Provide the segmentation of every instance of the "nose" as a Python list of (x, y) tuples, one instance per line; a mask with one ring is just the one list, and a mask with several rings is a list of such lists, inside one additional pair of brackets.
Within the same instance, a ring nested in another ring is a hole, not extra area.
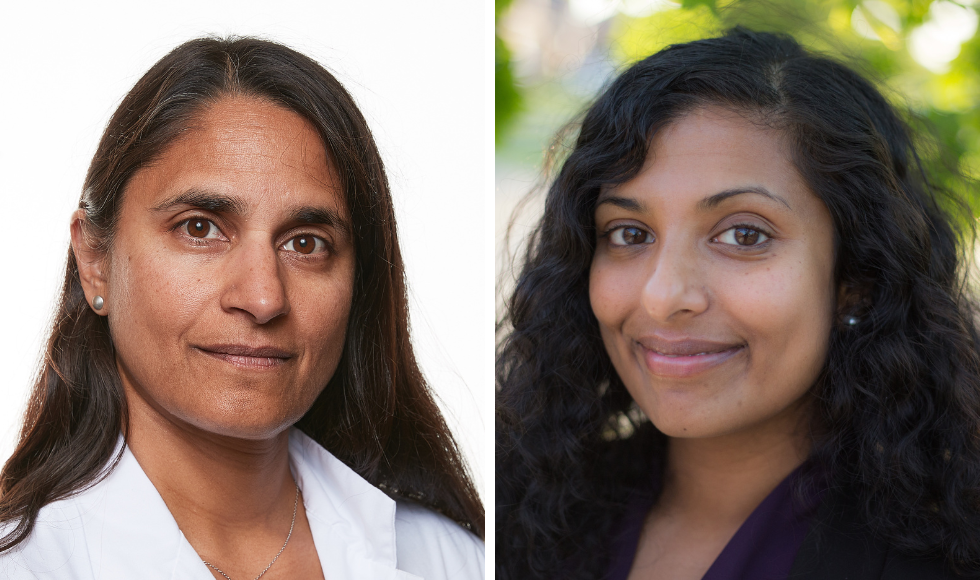
[(226, 312), (239, 311), (249, 314), (257, 324), (265, 324), (278, 317), (287, 314), (290, 309), (284, 277), (281, 271), (276, 248), (267, 243), (256, 241), (248, 243), (243, 243), (228, 255), (228, 260), (223, 266), (226, 281), (221, 299), (221, 306)]
[(647, 314), (659, 322), (667, 323), (702, 313), (707, 309), (710, 301), (708, 292), (705, 286), (705, 265), (700, 261), (695, 248), (686, 246), (681, 240), (677, 243), (661, 245), (651, 265), (652, 269), (645, 282), (642, 291), (641, 304)]

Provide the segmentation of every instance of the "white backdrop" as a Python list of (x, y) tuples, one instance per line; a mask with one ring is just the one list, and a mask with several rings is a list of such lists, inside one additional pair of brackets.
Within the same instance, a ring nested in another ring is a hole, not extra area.
[(413, 336), (420, 362), (463, 449), (484, 499), (489, 428), (492, 385), (491, 275), (489, 236), (487, 151), (492, 138), (487, 131), (485, 96), (489, 93), (486, 51), (487, 10), (479, 0), (437, 0), (195, 1), (174, 0), (164, 3), (118, 2), (6, 3), (0, 10), (0, 52), (3, 56), (0, 108), (0, 210), (7, 216), (0, 230), (0, 310), (3, 330), (0, 334), (0, 462), (10, 455), (60, 285), (68, 243), (68, 218), (77, 204), (86, 169), (107, 120), (126, 92), (153, 63), (182, 41), (206, 34), (257, 35), (284, 43), (314, 58), (334, 73), (354, 96), (368, 120), (384, 157), (392, 186), (411, 293)]

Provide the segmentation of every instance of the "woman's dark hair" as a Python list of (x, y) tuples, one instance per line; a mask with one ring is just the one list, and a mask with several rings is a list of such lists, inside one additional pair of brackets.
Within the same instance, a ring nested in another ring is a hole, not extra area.
[(790, 138), (795, 168), (833, 215), (840, 316), (856, 315), (861, 323), (852, 328), (838, 322), (830, 333), (827, 363), (811, 392), (812, 463), (830, 489), (847, 491), (867, 529), (904, 552), (942, 557), (960, 572), (980, 572), (980, 365), (973, 299), (968, 293), (965, 256), (973, 237), (969, 219), (954, 218), (966, 207), (943, 187), (906, 122), (868, 81), (838, 62), (810, 54), (788, 36), (735, 29), (720, 37), (671, 46), (631, 66), (606, 88), (582, 119), (577, 139), (549, 188), (541, 221), (531, 236), (522, 269), (498, 330), (505, 333), (497, 352), (496, 551), (497, 579), (602, 578), (609, 562), (610, 545), (630, 494), (648, 488), (657, 465), (663, 465), (666, 437), (638, 413), (604, 348), (588, 297), (589, 273), (596, 242), (594, 211), (600, 189), (638, 175), (655, 133), (698, 107), (721, 106)]
[[(460, 454), (417, 365), (411, 345), (403, 264), (397, 240), (394, 212), (382, 160), (364, 118), (343, 86), (317, 62), (280, 44), (252, 38), (200, 39), (182, 44), (154, 65), (125, 97), (108, 124), (89, 169), (80, 203), (91, 235), (109, 252), (126, 185), (134, 173), (157, 158), (207, 106), (230, 95), (263, 99), (299, 114), (317, 130), (342, 183), (353, 227), (356, 258), (353, 295), (342, 358), (337, 371), (297, 426), (370, 482), (394, 497), (407, 498), (443, 513), (483, 537), (484, 510)], [(126, 406), (106, 317), (97, 316), (86, 302), (73, 252), (69, 251), (64, 284), (40, 373), (33, 388), (18, 445), (0, 473), (0, 522), (18, 522), (0, 541), (0, 552), (18, 544), (30, 534), (41, 507), (93, 484), (113, 463), (117, 440), (126, 423)]]

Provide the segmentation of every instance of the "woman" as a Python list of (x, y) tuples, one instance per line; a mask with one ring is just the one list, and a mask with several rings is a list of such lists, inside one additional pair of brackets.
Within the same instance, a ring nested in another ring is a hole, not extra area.
[(507, 312), (511, 329), (497, 352), (497, 578), (722, 579), (940, 578), (980, 572), (980, 367), (973, 299), (966, 292), (957, 226), (971, 222), (953, 218), (961, 203), (943, 190), (908, 128), (876, 89), (844, 65), (809, 54), (789, 37), (737, 29), (719, 38), (672, 46), (635, 64), (612, 83), (585, 114), (576, 142), (554, 179)]
[(266, 40), (199, 39), (185, 43), (154, 65), (129, 93), (111, 119), (88, 172), (80, 205), (71, 222), (72, 243), (59, 309), (16, 450), (3, 469), (0, 490), (0, 576), (14, 578), (482, 578), (483, 509), (454, 443), (418, 369), (410, 346), (404, 277), (385, 172), (370, 132), (348, 93), (328, 72), (307, 57)]

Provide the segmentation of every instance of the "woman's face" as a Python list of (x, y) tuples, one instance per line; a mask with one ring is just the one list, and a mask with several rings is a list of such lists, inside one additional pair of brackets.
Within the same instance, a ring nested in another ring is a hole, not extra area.
[(297, 114), (267, 102), (245, 97), (228, 97), (206, 108), (182, 137), (168, 147), (159, 159), (136, 173), (124, 192), (117, 229), (106, 264), (105, 304), (120, 371), (129, 396), (139, 396), (164, 416), (213, 433), (246, 438), (264, 438), (282, 431), (305, 413), (335, 371), (342, 352), (351, 301), (355, 258), (348, 213), (341, 187), (316, 130)]
[(693, 111), (657, 133), (642, 171), (631, 181), (601, 192), (595, 212), (598, 240), (590, 275), (590, 298), (606, 348), (617, 371), (633, 398), (659, 430), (672, 437), (711, 437), (744, 431), (801, 409), (802, 396), (813, 385), (825, 361), (835, 306), (833, 224), (827, 208), (807, 187), (791, 162), (789, 144), (776, 131), (760, 128), (744, 118), (718, 107)]

